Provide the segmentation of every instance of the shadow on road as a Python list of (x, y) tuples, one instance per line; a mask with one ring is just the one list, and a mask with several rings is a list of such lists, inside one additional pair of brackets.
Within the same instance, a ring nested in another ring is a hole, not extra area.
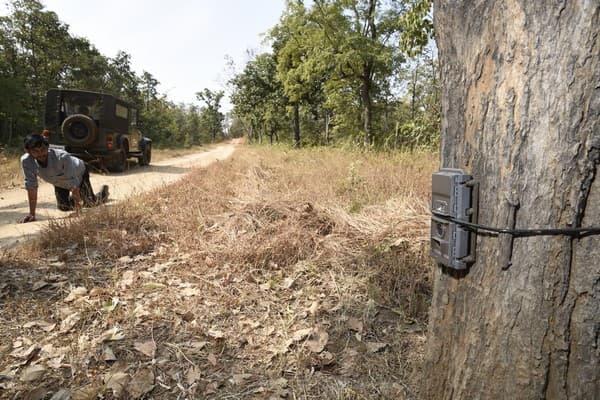
[(107, 173), (102, 171), (98, 169), (91, 170), (93, 174), (99, 175), (110, 176), (127, 176), (139, 174), (149, 173), (176, 174), (182, 174), (189, 170), (189, 168), (180, 167), (168, 165), (152, 165), (148, 166), (141, 167), (137, 166), (133, 166), (122, 172), (111, 172)]
[[(0, 207), (0, 211), (7, 210), (11, 210), (19, 208), (24, 208), (28, 209), (27, 192), (23, 189), (23, 194), (24, 200), (19, 203), (15, 203)], [(52, 209), (52, 210), (57, 209), (56, 202), (50, 201), (42, 201), (37, 203), (36, 210)]]

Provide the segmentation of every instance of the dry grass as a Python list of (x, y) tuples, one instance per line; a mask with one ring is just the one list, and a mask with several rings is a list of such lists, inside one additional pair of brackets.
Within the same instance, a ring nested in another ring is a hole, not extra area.
[(184, 181), (127, 202), (124, 206), (95, 208), (78, 219), (52, 224), (45, 240), (19, 252), (11, 251), (0, 256), (0, 300), (4, 311), (0, 324), (1, 384), (7, 398), (23, 398), (34, 390), (49, 394), (64, 388), (76, 399), (100, 394), (107, 398), (141, 398), (144, 390), (152, 390), (148, 398), (278, 399), (391, 399), (419, 397), (409, 377), (419, 367), (430, 294), (430, 261), (427, 253), (429, 180), (437, 162), (432, 154), (381, 155), (312, 150), (293, 151), (245, 148), (228, 160), (194, 172)]
[(0, 147), (0, 189), (22, 186), (22, 176), (20, 162), (20, 154), (15, 152), (7, 151)]

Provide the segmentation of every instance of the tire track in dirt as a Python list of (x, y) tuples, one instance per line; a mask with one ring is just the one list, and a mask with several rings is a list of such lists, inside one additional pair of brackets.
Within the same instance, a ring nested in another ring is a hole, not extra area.
[[(107, 175), (90, 172), (90, 180), (95, 191), (99, 191), (102, 184), (108, 184), (110, 189), (109, 204), (113, 204), (128, 197), (171, 183), (182, 178), (194, 168), (204, 167), (216, 161), (225, 159), (232, 155), (239, 140), (219, 146), (209, 151), (155, 162), (146, 167), (139, 167), (130, 161), (131, 169), (122, 173), (112, 173)], [(38, 200), (36, 215), (37, 221), (23, 224), (17, 222), (29, 213), (26, 190), (20, 188), (0, 191), (0, 249), (6, 249), (26, 242), (39, 235), (42, 229), (47, 226), (50, 219), (71, 218), (72, 212), (62, 212), (56, 209), (56, 202), (54, 194), (54, 187), (39, 179)]]

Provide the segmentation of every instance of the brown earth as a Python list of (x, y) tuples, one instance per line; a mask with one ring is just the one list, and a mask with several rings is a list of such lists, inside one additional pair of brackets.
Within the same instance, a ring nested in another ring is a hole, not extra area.
[[(226, 159), (234, 152), (235, 146), (240, 143), (236, 140), (229, 143), (219, 146), (206, 152), (188, 155), (154, 162), (149, 166), (141, 168), (131, 161), (129, 170), (122, 173), (103, 174), (91, 172), (90, 180), (95, 191), (100, 190), (102, 184), (109, 185), (110, 194), (108, 204), (114, 206), (121, 200), (139, 193), (171, 183), (183, 177), (194, 168), (203, 167), (215, 161)], [(5, 249), (24, 242), (38, 235), (48, 225), (48, 221), (52, 219), (70, 218), (74, 213), (67, 213), (57, 210), (53, 186), (40, 180), (36, 215), (37, 221), (24, 224), (17, 222), (29, 213), (26, 191), (21, 188), (0, 190), (0, 249)]]

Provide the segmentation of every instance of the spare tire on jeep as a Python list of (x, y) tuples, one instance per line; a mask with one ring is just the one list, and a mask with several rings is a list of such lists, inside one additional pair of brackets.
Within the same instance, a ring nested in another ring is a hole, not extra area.
[(92, 118), (83, 114), (75, 114), (66, 118), (63, 122), (61, 128), (64, 137), (75, 146), (84, 146), (92, 143), (96, 139), (97, 131), (97, 126)]

